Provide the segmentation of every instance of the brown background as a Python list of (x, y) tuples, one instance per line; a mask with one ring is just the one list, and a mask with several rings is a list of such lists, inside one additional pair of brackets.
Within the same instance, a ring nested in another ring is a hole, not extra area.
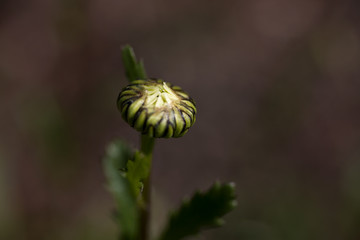
[(128, 43), (134, 47), (137, 54), (143, 58), (149, 76), (162, 78), (184, 88), (195, 99), (198, 109), (197, 122), (188, 134), (179, 139), (159, 140), (156, 144), (153, 171), (155, 197), (154, 233), (158, 232), (168, 211), (179, 203), (184, 195), (188, 195), (196, 189), (205, 189), (216, 180), (233, 181), (237, 184), (238, 209), (226, 217), (227, 224), (224, 228), (209, 231), (198, 239), (293, 240), (360, 240), (360, 3), (355, 0), (279, 0), (225, 1), (197, 0), (167, 1), (163, 0), (141, 1), (107, 0), (1, 0), (0, 6), (0, 239), (21, 240), (115, 239), (116, 228), (110, 217), (113, 204), (111, 197), (105, 189), (101, 161), (106, 145), (115, 138), (127, 139), (136, 147), (139, 135), (122, 121), (115, 104), (118, 92), (127, 82), (124, 76), (120, 53), (121, 46)]

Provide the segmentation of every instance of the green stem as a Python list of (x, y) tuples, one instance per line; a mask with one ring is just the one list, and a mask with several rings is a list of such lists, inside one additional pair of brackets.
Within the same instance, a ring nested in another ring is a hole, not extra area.
[(149, 221), (151, 210), (151, 170), (152, 154), (155, 141), (155, 138), (152, 138), (142, 134), (141, 139), (141, 151), (146, 157), (150, 163), (150, 171), (148, 176), (147, 179), (144, 179), (143, 193), (144, 207), (141, 209), (140, 214), (140, 240), (147, 240), (149, 235)]
[(146, 135), (141, 135), (141, 152), (147, 156), (152, 157), (152, 153), (154, 145), (155, 139), (156, 138), (149, 137)]

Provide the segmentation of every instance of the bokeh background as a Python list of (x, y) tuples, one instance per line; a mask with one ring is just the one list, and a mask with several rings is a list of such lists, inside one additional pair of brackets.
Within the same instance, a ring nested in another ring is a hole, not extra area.
[(107, 144), (117, 138), (127, 139), (133, 146), (138, 146), (139, 135), (122, 120), (116, 108), (116, 99), (120, 90), (127, 82), (124, 76), (120, 50), (124, 44), (131, 44), (144, 61), (149, 76), (161, 78), (181, 86), (192, 95), (198, 106), (197, 122), (184, 138), (157, 141), (153, 168), (154, 198), (153, 230), (155, 235), (159, 232), (168, 211), (178, 205), (183, 197), (198, 189), (205, 189), (215, 181), (233, 181), (237, 184), (238, 208), (226, 217), (227, 223), (223, 228), (209, 231), (196, 239), (263, 240), (360, 240), (360, 2), (356, 0), (238, 0), (127, 1), (121, 0), (1, 0), (0, 6), (0, 239), (13, 240), (116, 239), (117, 228), (111, 219), (113, 204), (110, 194), (106, 191), (101, 162)]

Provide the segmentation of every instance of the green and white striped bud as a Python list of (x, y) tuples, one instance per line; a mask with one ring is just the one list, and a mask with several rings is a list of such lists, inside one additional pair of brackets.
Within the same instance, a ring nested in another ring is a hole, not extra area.
[(171, 84), (160, 79), (150, 79), (148, 80), (137, 80), (132, 82), (120, 92), (117, 102), (118, 109), (121, 111), (122, 117), (127, 123), (138, 131), (150, 137), (161, 138), (180, 137), (184, 135), (194, 123), (196, 119), (196, 107), (193, 99), (179, 87)]

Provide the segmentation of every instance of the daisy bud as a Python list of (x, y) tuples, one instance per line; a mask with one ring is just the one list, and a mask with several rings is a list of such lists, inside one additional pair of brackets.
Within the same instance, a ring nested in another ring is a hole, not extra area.
[(179, 87), (171, 84), (160, 79), (150, 79), (148, 80), (137, 80), (132, 82), (120, 92), (117, 102), (118, 108), (122, 115), (122, 117), (127, 123), (138, 131), (150, 137), (161, 138), (180, 137), (184, 135), (194, 123), (196, 119), (196, 107), (192, 98)]

